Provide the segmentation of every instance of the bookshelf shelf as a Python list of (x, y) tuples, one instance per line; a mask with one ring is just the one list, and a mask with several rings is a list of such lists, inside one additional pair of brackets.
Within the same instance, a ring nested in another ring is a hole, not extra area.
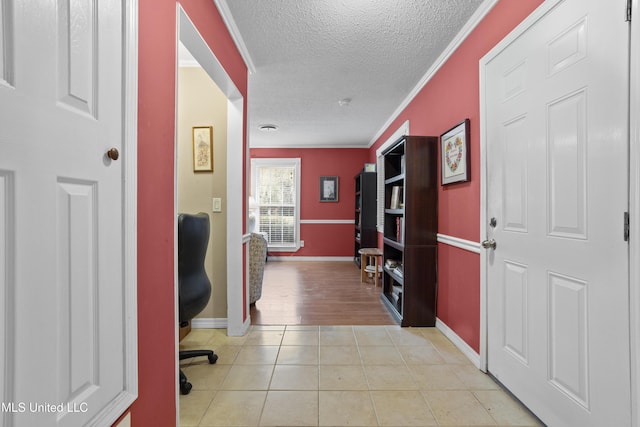
[(385, 180), (385, 185), (397, 183), (403, 180), (404, 180), (404, 174), (400, 174), (393, 177), (389, 178)]
[(404, 215), (404, 209), (385, 209), (385, 213), (387, 214), (394, 215)]

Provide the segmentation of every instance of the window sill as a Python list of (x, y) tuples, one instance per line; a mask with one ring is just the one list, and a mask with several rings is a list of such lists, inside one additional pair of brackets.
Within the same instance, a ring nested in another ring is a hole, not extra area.
[(271, 252), (296, 252), (300, 249), (299, 245), (295, 246), (268, 246), (268, 251)]

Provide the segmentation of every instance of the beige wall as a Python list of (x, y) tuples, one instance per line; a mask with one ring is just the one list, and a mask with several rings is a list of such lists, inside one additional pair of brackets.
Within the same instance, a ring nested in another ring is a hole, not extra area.
[[(178, 78), (178, 119), (177, 136), (178, 142), (177, 165), (177, 174), (178, 178), (177, 193), (178, 213), (191, 213), (204, 212), (209, 214), (211, 221), (211, 234), (205, 262), (205, 267), (212, 284), (212, 298), (208, 305), (197, 317), (208, 318), (227, 318), (226, 232), (226, 207), (227, 165), (226, 156), (227, 134), (227, 99), (202, 68), (180, 66)], [(214, 159), (213, 172), (193, 173), (192, 126), (213, 126)], [(215, 196), (222, 199), (222, 213), (212, 213), (212, 200)]]

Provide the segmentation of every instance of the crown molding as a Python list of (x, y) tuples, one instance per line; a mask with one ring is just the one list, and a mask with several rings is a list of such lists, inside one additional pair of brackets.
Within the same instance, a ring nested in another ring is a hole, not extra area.
[(369, 148), (374, 144), (399, 116), (418, 94), (434, 76), (460, 46), (469, 35), (492, 9), (497, 4), (499, 0), (485, 0), (438, 58), (414, 88), (375, 135), (368, 145)]
[(230, 34), (247, 67), (250, 74), (253, 74), (257, 71), (244, 41), (237, 26), (229, 8), (226, 0), (213, 0), (216, 6), (225, 23)]

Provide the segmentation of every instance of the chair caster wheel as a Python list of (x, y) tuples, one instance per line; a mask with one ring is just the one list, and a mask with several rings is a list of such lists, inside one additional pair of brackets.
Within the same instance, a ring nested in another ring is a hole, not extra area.
[(214, 354), (210, 355), (209, 354), (208, 359), (210, 364), (215, 364), (218, 359), (218, 355)]
[(181, 384), (180, 385), (180, 390), (182, 395), (186, 395), (189, 394), (192, 388), (192, 384), (188, 382), (185, 383)]

